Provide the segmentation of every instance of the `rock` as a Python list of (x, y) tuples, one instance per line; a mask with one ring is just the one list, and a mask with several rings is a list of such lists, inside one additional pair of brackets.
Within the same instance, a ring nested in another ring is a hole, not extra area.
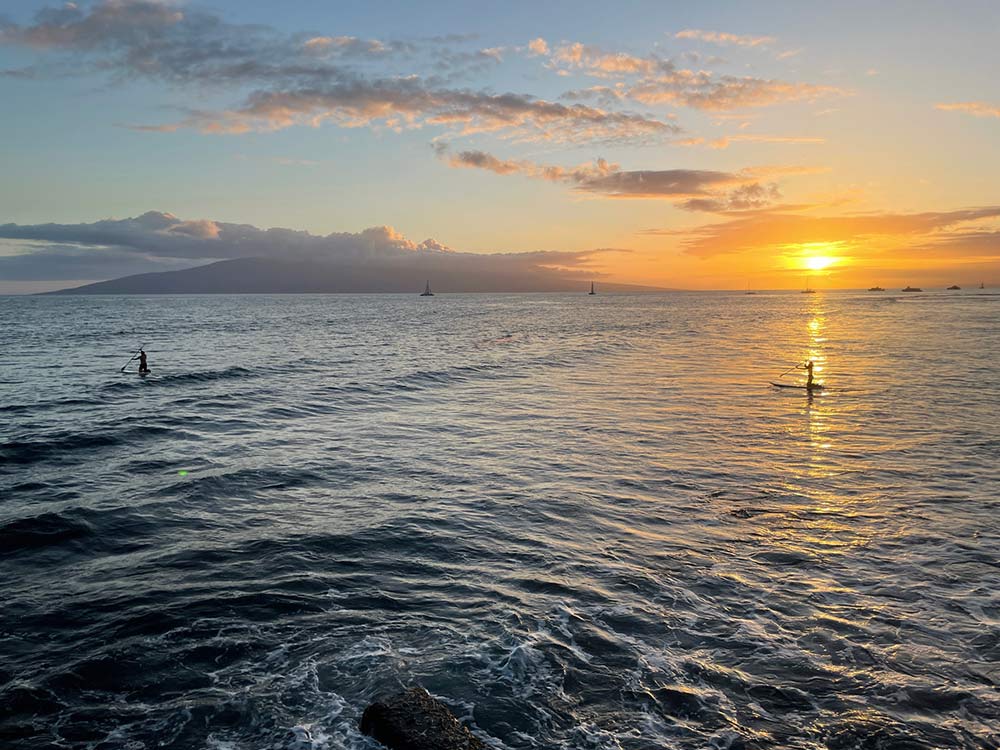
[(472, 734), (445, 705), (435, 699), (423, 688), (411, 688), (384, 701), (374, 703), (365, 709), (361, 721), (360, 730), (393, 750), (487, 750), (486, 745)]

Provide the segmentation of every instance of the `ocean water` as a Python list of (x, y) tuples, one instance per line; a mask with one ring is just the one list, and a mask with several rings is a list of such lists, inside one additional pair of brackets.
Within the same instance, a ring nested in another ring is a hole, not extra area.
[[(376, 747), (356, 730), (364, 706), (405, 686), (421, 684), (452, 707), (491, 747), (641, 750), (656, 748), (998, 748), (1000, 740), (1000, 295), (907, 293), (585, 295), (0, 297), (0, 745), (5, 748), (296, 750)], [(816, 394), (768, 386), (784, 369), (811, 357), (828, 389)], [(149, 351), (150, 377), (118, 372), (140, 343)]]

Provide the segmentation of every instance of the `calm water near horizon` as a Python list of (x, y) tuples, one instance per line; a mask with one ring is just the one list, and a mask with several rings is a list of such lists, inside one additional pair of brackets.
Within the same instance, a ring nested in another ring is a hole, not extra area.
[[(957, 293), (695, 293), (615, 295), (0, 297), (0, 746), (7, 748), (294, 750), (379, 747), (356, 730), (364, 706), (406, 685), (421, 684), (450, 705), (491, 747), (642, 750), (657, 748), (1000, 748), (1000, 295), (971, 290)], [(815, 395), (768, 386), (782, 371), (810, 357), (827, 389)], [(118, 372), (140, 343), (149, 354), (150, 377)]]

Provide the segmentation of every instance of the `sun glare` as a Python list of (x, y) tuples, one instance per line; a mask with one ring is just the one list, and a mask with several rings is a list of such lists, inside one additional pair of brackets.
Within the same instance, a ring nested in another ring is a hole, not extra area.
[(789, 268), (797, 268), (812, 272), (824, 271), (832, 266), (842, 264), (846, 259), (837, 252), (843, 249), (841, 242), (811, 242), (785, 246), (786, 253), (785, 257)]
[(819, 255), (817, 256), (811, 256), (803, 258), (803, 263), (806, 268), (813, 271), (819, 271), (827, 268), (837, 262), (837, 258)]

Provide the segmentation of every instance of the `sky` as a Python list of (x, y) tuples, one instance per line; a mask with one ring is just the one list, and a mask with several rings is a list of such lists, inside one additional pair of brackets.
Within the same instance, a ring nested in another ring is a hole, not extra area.
[(993, 2), (514, 2), (481, 6), (464, 2), (173, 2), (121, 0), (68, 4), (5, 0), (0, 15), (0, 293), (34, 292), (147, 271), (171, 270), (251, 254), (282, 258), (342, 252), (497, 254), (497, 261), (607, 282), (690, 289), (781, 289), (1000, 284), (1000, 44), (1000, 4)]

